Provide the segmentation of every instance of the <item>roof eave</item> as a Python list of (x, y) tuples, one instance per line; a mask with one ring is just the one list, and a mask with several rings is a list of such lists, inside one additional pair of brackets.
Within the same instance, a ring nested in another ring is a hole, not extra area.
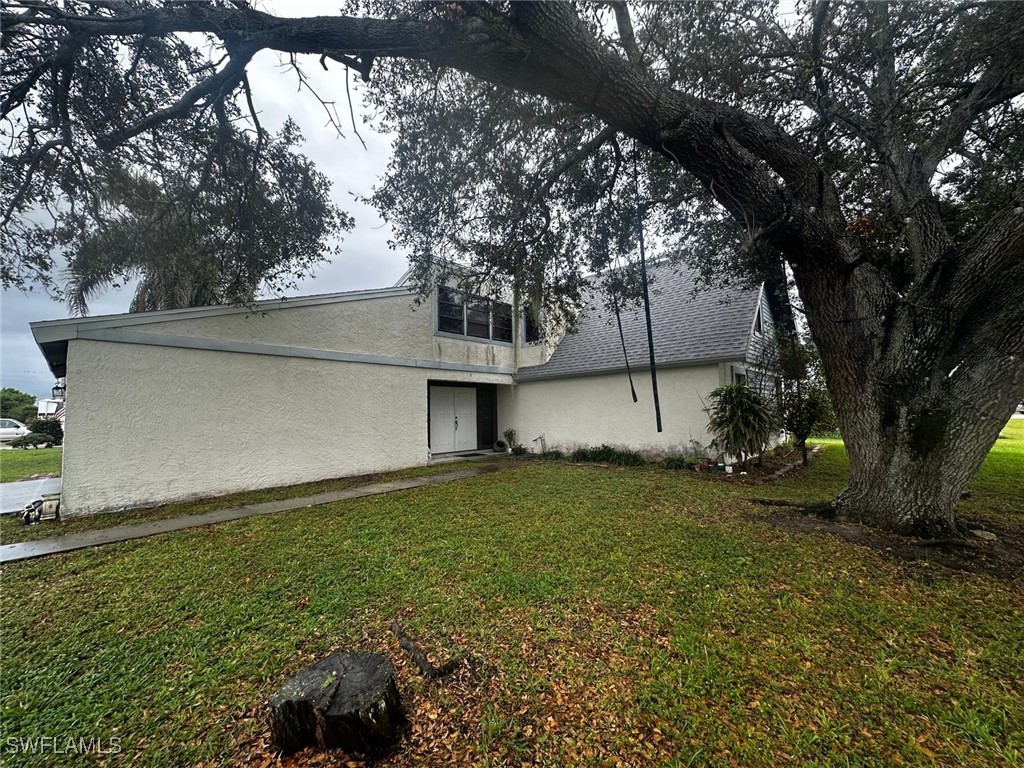
[[(624, 365), (615, 367), (594, 369), (583, 371), (563, 372), (555, 372), (544, 374), (529, 375), (525, 378), (520, 378), (521, 372), (517, 372), (515, 376), (517, 383), (525, 383), (535, 381), (580, 378), (601, 375), (607, 375), (619, 373), (649, 371), (649, 365), (642, 364), (637, 366), (630, 366), (629, 370)], [(710, 357), (678, 361), (657, 362), (657, 369), (662, 370), (728, 363), (742, 363), (744, 359), (744, 353), (738, 353), (734, 355)]]

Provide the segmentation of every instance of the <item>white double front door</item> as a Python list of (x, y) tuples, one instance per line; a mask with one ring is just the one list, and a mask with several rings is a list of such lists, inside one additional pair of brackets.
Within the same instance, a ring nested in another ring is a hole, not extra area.
[(474, 450), (478, 447), (477, 430), (476, 389), (469, 387), (429, 386), (430, 425), (430, 453), (441, 453), (468, 450)]

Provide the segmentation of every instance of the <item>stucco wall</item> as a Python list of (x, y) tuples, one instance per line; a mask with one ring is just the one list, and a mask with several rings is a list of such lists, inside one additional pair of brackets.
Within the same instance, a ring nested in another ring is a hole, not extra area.
[(69, 393), (64, 464), (62, 511), (72, 515), (399, 468), (427, 462), (427, 380), (509, 383), (509, 376), (234, 353), (94, 341), (72, 340), (68, 348)]
[(131, 330), (181, 336), (222, 339), (413, 359), (437, 360), (452, 363), (508, 367), (514, 366), (514, 352), (511, 344), (500, 344), (434, 335), (435, 320), (431, 301), (418, 306), (410, 295), (371, 297), (322, 305), (274, 308), (261, 313), (241, 312), (131, 326)]
[(515, 427), (518, 439), (530, 450), (540, 450), (540, 443), (532, 440), (543, 433), (548, 449), (570, 450), (582, 446), (597, 446), (603, 443), (656, 453), (690, 449), (692, 439), (706, 446), (710, 439), (706, 431), (707, 419), (701, 399), (707, 400), (708, 393), (723, 383), (724, 365), (707, 365), (663, 369), (658, 370), (659, 395), (664, 431), (657, 433), (649, 373), (641, 370), (632, 374), (639, 401), (633, 404), (626, 373), (618, 373), (550, 380), (527, 381), (508, 388), (499, 388), (499, 430)]

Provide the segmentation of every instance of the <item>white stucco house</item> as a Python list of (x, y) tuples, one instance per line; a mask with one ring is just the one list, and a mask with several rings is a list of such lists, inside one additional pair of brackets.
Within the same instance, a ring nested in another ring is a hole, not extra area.
[(409, 285), (262, 302), (254, 308), (221, 306), (37, 322), (30, 327), (54, 375), (68, 378), (62, 512), (77, 515), (421, 465), (440, 454), (488, 450), (510, 426), (528, 449), (560, 449), (607, 444), (653, 451), (676, 451), (709, 441), (702, 401), (712, 389), (744, 376), (771, 317), (763, 289), (721, 288), (693, 293), (694, 275), (684, 268), (656, 267), (652, 311), (664, 432), (656, 433), (647, 363), (647, 342), (642, 310), (623, 310), (622, 323), (639, 402), (632, 402), (615, 318), (595, 300), (581, 311), (574, 332), (539, 341), (512, 305), (443, 287), (418, 305)]

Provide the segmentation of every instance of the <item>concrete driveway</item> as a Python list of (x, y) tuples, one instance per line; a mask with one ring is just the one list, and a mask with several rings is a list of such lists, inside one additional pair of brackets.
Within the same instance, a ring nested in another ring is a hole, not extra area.
[(21, 481), (4, 483), (0, 484), (0, 514), (6, 514), (16, 512), (20, 512), (29, 501), (41, 498), (43, 493), (57, 493), (61, 491), (61, 478), (42, 479)]

